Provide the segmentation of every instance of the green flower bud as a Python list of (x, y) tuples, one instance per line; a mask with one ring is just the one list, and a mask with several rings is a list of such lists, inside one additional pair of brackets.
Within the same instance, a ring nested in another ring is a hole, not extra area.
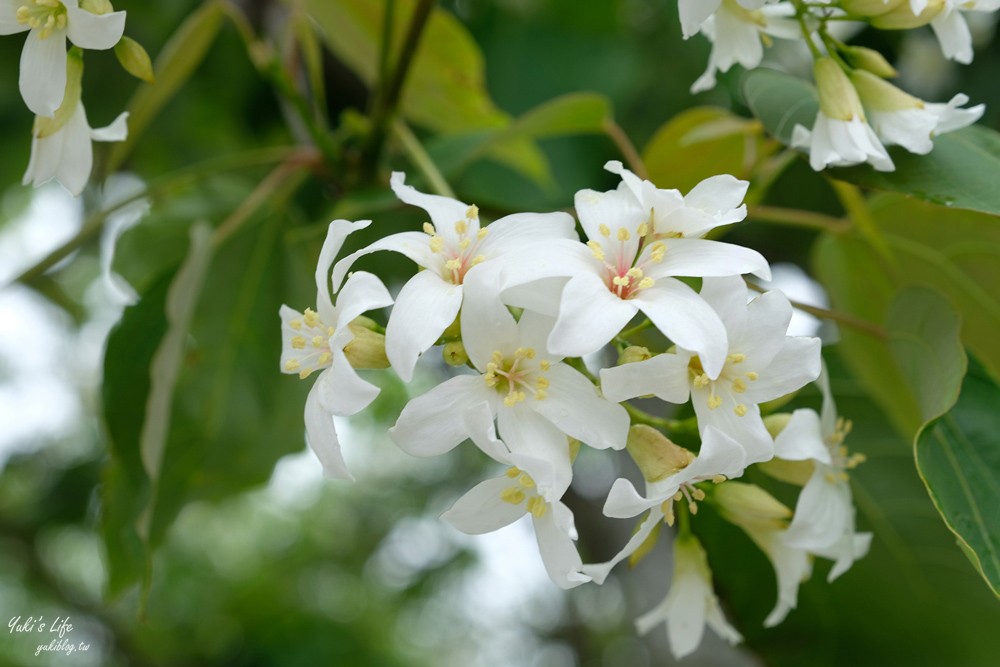
[(640, 346), (630, 346), (623, 351), (619, 357), (618, 361), (618, 365), (622, 365), (632, 363), (648, 360), (653, 356), (647, 348)]
[(814, 463), (810, 460), (792, 461), (775, 458), (766, 462), (758, 464), (760, 470), (775, 479), (803, 487), (810, 479), (815, 469)]
[(912, 96), (890, 83), (866, 71), (857, 70), (851, 73), (851, 81), (866, 106), (873, 111), (887, 112), (923, 108), (925, 102)]
[(790, 420), (792, 416), (790, 413), (776, 413), (763, 418), (764, 424), (772, 438), (776, 438), (784, 429)]
[(858, 118), (864, 120), (865, 116), (859, 97), (850, 80), (841, 68), (831, 57), (821, 57), (814, 64), (814, 74), (819, 94), (819, 101), (821, 112), (828, 117), (835, 120), (848, 121)]
[(689, 465), (696, 458), (693, 453), (675, 444), (664, 435), (650, 426), (640, 424), (630, 427), (626, 448), (648, 482), (656, 482), (676, 473)]
[(765, 529), (781, 529), (792, 515), (792, 511), (768, 493), (758, 486), (739, 482), (726, 482), (714, 487), (713, 500), (718, 506), (724, 518), (728, 521), (742, 527), (751, 527)]
[(382, 369), (390, 367), (385, 351), (385, 340), (384, 335), (373, 331), (364, 324), (354, 320), (348, 325), (355, 338), (344, 348), (345, 356), (353, 368), (360, 369)]
[(858, 46), (849, 46), (842, 50), (843, 55), (851, 66), (861, 70), (864, 70), (883, 78), (891, 78), (896, 77), (898, 73), (880, 52), (869, 48)]
[(876, 17), (871, 20), (871, 25), (879, 29), (892, 30), (905, 30), (920, 27), (928, 24), (936, 18), (945, 8), (945, 0), (931, 0), (919, 15), (914, 15), (909, 2), (904, 2), (890, 12)]
[(460, 341), (453, 341), (445, 344), (442, 351), (443, 359), (448, 365), (457, 367), (465, 365), (469, 360), (464, 344)]
[(154, 83), (153, 67), (149, 56), (145, 49), (137, 42), (125, 35), (114, 47), (114, 52), (123, 68), (133, 76), (148, 83)]
[(82, 9), (96, 15), (102, 15), (112, 13), (114, 10), (110, 0), (82, 0), (79, 6)]
[(459, 337), (461, 334), (460, 314), (454, 320), (442, 333), (442, 337), (446, 339), (455, 338)]
[(843, 9), (851, 15), (872, 17), (881, 15), (892, 11), (905, 2), (908, 3), (909, 0), (841, 0), (840, 4)]

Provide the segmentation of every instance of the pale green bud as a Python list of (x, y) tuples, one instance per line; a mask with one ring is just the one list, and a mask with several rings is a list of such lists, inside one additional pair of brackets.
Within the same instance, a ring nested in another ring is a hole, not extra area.
[(648, 360), (653, 356), (647, 348), (640, 346), (629, 346), (620, 354), (618, 361), (618, 365), (623, 365)]
[(841, 0), (840, 4), (843, 9), (851, 15), (872, 17), (888, 13), (905, 2), (908, 4), (909, 0)]
[(36, 116), (32, 134), (37, 138), (43, 138), (53, 134), (64, 126), (76, 111), (82, 92), (83, 58), (81, 50), (77, 47), (72, 47), (67, 54), (67, 81), (63, 100), (60, 106), (51, 118)]
[(145, 49), (136, 41), (124, 35), (114, 48), (114, 52), (123, 68), (133, 76), (148, 83), (154, 83), (155, 79), (151, 60)]
[(822, 113), (833, 120), (850, 121), (857, 118), (864, 120), (865, 117), (859, 97), (850, 80), (838, 63), (829, 57), (822, 57), (816, 60), (814, 67), (814, 74), (819, 94), (819, 102)]
[(675, 444), (659, 431), (647, 425), (640, 424), (630, 427), (626, 448), (648, 482), (656, 482), (674, 474), (686, 467), (694, 460), (695, 456), (692, 452)]
[(469, 360), (464, 344), (460, 341), (453, 341), (445, 344), (442, 351), (443, 359), (448, 365), (457, 367), (465, 365)]
[(763, 418), (763, 421), (765, 426), (772, 438), (776, 438), (784, 429), (790, 420), (792, 416), (790, 413), (776, 413)]
[(750, 484), (729, 481), (714, 487), (713, 500), (718, 506), (725, 519), (739, 526), (766, 529), (781, 529), (792, 515), (792, 511), (760, 487)]
[(842, 52), (848, 62), (851, 66), (861, 70), (865, 70), (883, 78), (891, 78), (896, 77), (898, 73), (879, 51), (865, 47), (857, 46), (850, 46), (843, 49)]
[(890, 12), (876, 17), (871, 20), (871, 25), (879, 29), (892, 30), (905, 30), (920, 27), (928, 24), (936, 18), (946, 7), (945, 0), (931, 0), (919, 15), (914, 15), (909, 2), (904, 2)]
[(441, 336), (446, 339), (459, 337), (461, 334), (461, 329), (460, 314), (453, 321), (444, 331)]
[(868, 108), (875, 111), (886, 112), (923, 108), (925, 102), (912, 96), (890, 83), (868, 72), (861, 70), (856, 70), (851, 75), (851, 80), (864, 103)]
[(79, 6), (82, 9), (96, 15), (102, 15), (112, 13), (114, 10), (110, 0), (82, 0)]
[(803, 487), (809, 480), (814, 472), (815, 466), (811, 460), (792, 461), (775, 458), (766, 462), (758, 464), (760, 470), (775, 479)]
[(385, 350), (385, 340), (384, 335), (376, 332), (367, 327), (364, 322), (359, 323), (356, 319), (348, 325), (355, 338), (344, 348), (345, 356), (353, 368), (360, 369), (384, 369), (390, 366)]

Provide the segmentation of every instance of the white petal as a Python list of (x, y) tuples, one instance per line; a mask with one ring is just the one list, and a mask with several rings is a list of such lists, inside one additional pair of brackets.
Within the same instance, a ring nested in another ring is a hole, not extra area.
[(746, 306), (746, 316), (745, 325), (743, 329), (727, 328), (730, 333), (730, 347), (732, 351), (744, 353), (747, 357), (746, 362), (748, 368), (759, 371), (771, 365), (786, 343), (786, 334), (792, 315), (792, 308), (786, 296), (778, 290), (772, 290), (757, 297)]
[(963, 64), (970, 64), (973, 59), (972, 36), (964, 16), (958, 11), (952, 11), (941, 14), (931, 22), (931, 26), (940, 44), (943, 53), (946, 58), (951, 59)]
[[(547, 420), (522, 404), (513, 407), (499, 406), (497, 412), (497, 427), (500, 436), (507, 446), (520, 465), (535, 479), (539, 493), (551, 503), (563, 496), (572, 479), (572, 465), (567, 437)], [(531, 465), (531, 461), (545, 462), (541, 469)]]
[(660, 354), (647, 360), (601, 370), (600, 375), (602, 391), (607, 398), (614, 401), (622, 401), (644, 395), (651, 394), (667, 402), (680, 405), (688, 401), (689, 387), (688, 366), (692, 355), (686, 353), (672, 354)]
[(704, 279), (700, 293), (701, 297), (710, 305), (724, 323), (727, 332), (739, 333), (747, 328), (748, 287), (742, 278), (738, 276), (729, 277), (711, 277)]
[(434, 345), (446, 328), (453, 323), (461, 307), (463, 295), (462, 285), (449, 284), (431, 271), (421, 271), (411, 278), (400, 291), (386, 327), (386, 354), (393, 368), (402, 380), (410, 382), (418, 357)]
[(307, 397), (305, 408), (306, 439), (309, 446), (322, 464), (324, 476), (352, 480), (354, 479), (347, 469), (341, 450), (332, 415), (322, 407), (317, 387), (318, 381), (311, 389)]
[(775, 399), (797, 390), (816, 379), (820, 371), (820, 342), (819, 338), (794, 337), (786, 337), (781, 349), (766, 369), (760, 369), (758, 380), (748, 384), (746, 398), (758, 403)]
[(36, 187), (54, 178), (60, 165), (65, 135), (64, 127), (48, 137), (42, 138), (32, 137), (31, 153), (28, 166), (22, 180), (23, 185), (31, 184)]
[(731, 479), (739, 476), (747, 464), (746, 447), (712, 425), (708, 425), (702, 432), (702, 447), (694, 461), (686, 468), (679, 472), (676, 477), (685, 481), (710, 478), (721, 475)]
[(817, 555), (836, 560), (828, 575), (827, 581), (832, 582), (848, 570), (855, 561), (865, 556), (869, 551), (873, 534), (869, 533), (857, 533), (853, 534), (846, 534), (830, 548), (817, 551)]
[(401, 232), (377, 240), (371, 244), (341, 259), (334, 267), (332, 275), (332, 282), (334, 291), (338, 291), (342, 281), (358, 258), (379, 251), (393, 251), (398, 252), (415, 262), (418, 266), (427, 267), (434, 265), (436, 256), (431, 251), (429, 245), (431, 237), (422, 232)]
[(551, 353), (564, 357), (584, 356), (598, 350), (613, 339), (632, 318), (638, 309), (635, 303), (623, 300), (611, 293), (605, 284), (594, 273), (575, 276), (567, 283), (563, 291), (558, 320), (549, 339), (548, 348)]
[(38, 30), (31, 30), (26, 39), (20, 62), (19, 88), (25, 103), (32, 112), (42, 117), (52, 117), (61, 104), (64, 97), (67, 79), (67, 67), (66, 36), (64, 31), (55, 31), (45, 39), (40, 39)]
[(361, 271), (352, 274), (341, 290), (338, 296), (335, 317), (331, 325), (339, 329), (346, 326), (363, 313), (387, 307), (393, 304), (392, 298), (380, 279), (371, 273)]
[[(399, 199), (408, 204), (414, 205), (424, 209), (430, 216), (437, 233), (443, 237), (447, 242), (457, 244), (458, 236), (455, 230), (455, 224), (460, 221), (466, 221), (466, 215), (469, 205), (454, 199), (442, 196), (423, 193), (404, 183), (405, 179), (405, 174), (401, 172), (393, 172), (390, 181), (390, 186)], [(474, 235), (478, 229), (478, 221), (475, 228), (469, 227)]]
[(697, 353), (706, 372), (712, 378), (717, 377), (725, 362), (729, 347), (725, 327), (716, 312), (692, 289), (680, 281), (672, 278), (659, 279), (653, 287), (642, 291), (632, 300), (663, 334), (680, 347)]
[(396, 423), (388, 432), (397, 445), (406, 452), (415, 456), (434, 456), (448, 452), (469, 436), (461, 416), (465, 411), (491, 399), (488, 390), (481, 376), (462, 375), (452, 378), (424, 394), (408, 402), (402, 411)]
[(794, 411), (791, 418), (784, 428), (775, 439), (775, 456), (781, 459), (793, 461), (815, 460), (827, 464), (831, 463), (830, 454), (824, 438), (819, 415), (814, 410), (802, 408)]
[(521, 316), (517, 323), (519, 347), (530, 348), (536, 350), (535, 364), (545, 359), (552, 360), (546, 349), (547, 342), (557, 318), (553, 315), (545, 314), (534, 311), (525, 311)]
[[(603, 192), (586, 189), (577, 192), (575, 196), (575, 207), (581, 224), (589, 240), (598, 242), (609, 255), (621, 253), (631, 255), (630, 259), (634, 257), (639, 241), (638, 236), (633, 233), (628, 241), (620, 242), (616, 237), (618, 228), (623, 227), (633, 232), (648, 216), (648, 212), (644, 212), (636, 198), (629, 193), (616, 190)], [(610, 230), (611, 236), (606, 238), (601, 232), (602, 226), (606, 226)]]
[(476, 446), (493, 459), (499, 462), (520, 467), (504, 442), (498, 439), (494, 422), (495, 418), (494, 411), (489, 402), (483, 402), (465, 410), (462, 414), (462, 418), (466, 433)]
[[(717, 437), (728, 437), (736, 441), (746, 454), (745, 465), (770, 460), (774, 455), (773, 440), (767, 430), (760, 415), (760, 410), (756, 404), (744, 404), (747, 409), (742, 416), (735, 413), (735, 400), (728, 396), (723, 396), (723, 403), (716, 409), (707, 408), (708, 389), (694, 390), (692, 400), (702, 433), (703, 447), (706, 440)], [(713, 433), (713, 427), (718, 430)]]
[(21, 23), (17, 20), (16, 15), (17, 9), (24, 4), (24, 0), (0, 0), (0, 35), (7, 35), (14, 34), (30, 30), (29, 26)]
[(557, 525), (554, 511), (547, 511), (541, 518), (532, 517), (539, 550), (545, 567), (552, 581), (564, 589), (568, 589), (590, 581), (589, 577), (581, 573), (582, 561), (570, 536)]
[(96, 50), (112, 49), (123, 36), (126, 17), (126, 11), (119, 11), (101, 15), (93, 14), (76, 6), (77, 2), (63, 2), (67, 12), (67, 29), (70, 41), (81, 48)]
[(93, 152), (89, 128), (82, 103), (62, 128), (62, 150), (55, 176), (60, 183), (75, 196), (80, 194), (89, 180), (93, 162)]
[(553, 423), (564, 433), (598, 449), (621, 449), (625, 447), (630, 421), (628, 414), (621, 406), (602, 397), (589, 379), (569, 366), (561, 363), (552, 366), (548, 373), (550, 385), (546, 399), (532, 402), (535, 410)]
[(494, 351), (500, 350), (504, 354), (513, 353), (516, 348), (520, 347), (517, 323), (506, 306), (501, 300), (497, 281), (499, 274), (492, 272), (469, 272), (463, 287), (463, 299), (461, 315), (461, 328), (463, 344), (467, 354), (475, 367), (484, 373)]
[(968, 103), (969, 99), (965, 94), (956, 94), (947, 104), (937, 104), (929, 103), (925, 106), (937, 115), (937, 123), (933, 134), (938, 135), (963, 128), (976, 122), (981, 118), (985, 110), (985, 105), (981, 104), (968, 108), (959, 108), (964, 104)]
[[(568, 278), (557, 277), (555, 278), (546, 278), (508, 288), (503, 291), (503, 301), (509, 305), (522, 308), (526, 310), (550, 316), (554, 319), (557, 317), (563, 290)], [(542, 349), (547, 349), (543, 344)]]
[(679, 11), (683, 36), (687, 38), (699, 32), (701, 24), (713, 14), (719, 7), (721, 0), (679, 0)]
[(815, 552), (832, 546), (845, 534), (853, 532), (854, 509), (848, 482), (836, 478), (836, 471), (829, 466), (817, 464), (814, 473), (801, 492), (796, 505), (794, 517), (784, 537), (786, 543), (793, 547)]
[(523, 213), (506, 216), (488, 225), (487, 233), (480, 246), (481, 251), (489, 259), (514, 251), (533, 246), (555, 239), (579, 240), (575, 230), (575, 222), (569, 214), (562, 212), (551, 213)]
[(333, 221), (329, 224), (327, 234), (318, 259), (314, 276), (317, 289), (317, 311), (320, 317), (327, 326), (334, 326), (337, 320), (336, 313), (332, 304), (330, 288), (330, 267), (343, 245), (346, 239), (351, 233), (368, 227), (372, 221), (362, 221), (354, 222), (341, 219)]
[(667, 250), (661, 263), (648, 265), (647, 275), (655, 279), (667, 276), (704, 277), (711, 276), (730, 276), (751, 273), (765, 280), (770, 280), (770, 270), (767, 260), (757, 251), (732, 244), (702, 239), (675, 239), (666, 241)]
[(323, 408), (337, 416), (347, 416), (355, 414), (370, 405), (380, 391), (378, 387), (362, 379), (348, 361), (342, 350), (334, 346), (331, 350), (333, 359), (330, 368), (323, 372), (318, 380), (315, 389), (319, 393)]
[(684, 196), (684, 207), (694, 208), (717, 217), (718, 224), (729, 224), (745, 219), (746, 211), (742, 203), (749, 186), (748, 181), (738, 179), (730, 175), (718, 175), (703, 180)]
[(485, 534), (497, 530), (514, 522), (526, 513), (524, 503), (516, 504), (509, 503), (501, 499), (501, 493), (517, 482), (508, 477), (504, 476), (487, 480), (478, 484), (456, 501), (452, 507), (441, 515), (441, 518), (462, 532), (471, 535)]
[(631, 518), (653, 508), (659, 507), (665, 499), (676, 493), (676, 489), (670, 494), (665, 496), (659, 493), (654, 493), (652, 498), (640, 495), (631, 482), (623, 478), (617, 478), (613, 484), (610, 490), (603, 509), (604, 515), (613, 518)]
[(624, 547), (609, 561), (599, 564), (587, 564), (582, 567), (582, 572), (591, 577), (595, 583), (602, 584), (606, 579), (612, 569), (619, 563), (628, 558), (645, 542), (656, 527), (663, 519), (663, 515), (658, 506), (654, 506)]
[(796, 608), (799, 585), (811, 576), (811, 562), (808, 555), (805, 551), (788, 546), (782, 539), (779, 531), (773, 530), (756, 534), (750, 533), (751, 537), (767, 555), (771, 562), (777, 579), (778, 595), (776, 605), (764, 621), (764, 627), (773, 627), (782, 622), (790, 610)]
[(127, 137), (128, 130), (127, 123), (129, 112), (126, 111), (121, 113), (112, 123), (102, 128), (91, 129), (90, 132), (91, 139), (95, 141), (108, 142), (124, 141)]

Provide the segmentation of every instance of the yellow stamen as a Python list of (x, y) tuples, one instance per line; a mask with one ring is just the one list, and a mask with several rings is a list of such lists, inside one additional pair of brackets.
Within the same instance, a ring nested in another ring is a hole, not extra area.
[(522, 487), (527, 488), (535, 488), (535, 483), (531, 476), (526, 473), (522, 473), (518, 478), (518, 482)]
[(306, 345), (306, 339), (302, 336), (294, 336), (291, 340), (291, 346), (295, 349), (304, 349)]
[(325, 345), (326, 341), (325, 337), (319, 336), (314, 336), (311, 341), (313, 347), (317, 348), (321, 348)]
[(502, 501), (515, 505), (522, 503), (525, 499), (525, 493), (520, 489), (516, 487), (507, 487), (499, 494)]
[(536, 518), (540, 518), (546, 514), (548, 509), (547, 504), (541, 496), (533, 496), (527, 503), (527, 510)]
[(624, 228), (620, 227), (617, 232), (617, 239), (622, 242), (630, 240), (631, 236), (628, 230)]
[(610, 229), (607, 225), (602, 223), (598, 228), (600, 234), (605, 237), (610, 237), (611, 233)]
[(424, 222), (422, 228), (424, 232), (429, 235), (434, 236), (436, 233), (435, 227), (429, 222)]
[(649, 277), (645, 277), (639, 282), (638, 287), (640, 289), (648, 289), (652, 287), (655, 283), (654, 279)]
[(454, 227), (457, 234), (462, 235), (466, 233), (468, 229), (468, 225), (466, 221), (462, 220), (456, 222)]
[(739, 378), (737, 378), (732, 381), (732, 388), (734, 392), (739, 393), (744, 393), (747, 388), (745, 383)]
[(476, 205), (470, 205), (467, 210), (465, 215), (469, 220), (474, 219), (478, 217), (479, 210)]
[(594, 257), (599, 261), (604, 261), (605, 257), (605, 254), (598, 242), (594, 240), (587, 241), (587, 245), (590, 249)]
[(721, 406), (722, 402), (722, 398), (719, 396), (714, 394), (709, 397), (707, 402), (709, 409), (716, 409)]
[(506, 470), (505, 475), (510, 478), (514, 478), (518, 477), (521, 473), (520, 469), (516, 467), (511, 467)]
[(300, 362), (296, 359), (288, 359), (285, 364), (285, 370), (289, 372), (293, 372), (298, 370), (301, 366)]
[(741, 417), (746, 415), (748, 410), (747, 406), (743, 404), (737, 404), (734, 409), (734, 412), (736, 415)]

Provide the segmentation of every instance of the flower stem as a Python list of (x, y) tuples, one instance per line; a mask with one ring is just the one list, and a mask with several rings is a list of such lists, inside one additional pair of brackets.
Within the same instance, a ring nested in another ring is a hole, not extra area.
[[(882, 327), (844, 312), (813, 306), (789, 299), (791, 305), (795, 308), (819, 318), (831, 320), (858, 330), (880, 339), (884, 340), (888, 337), (886, 332)], [(748, 282), (748, 286), (759, 294), (767, 291), (754, 283)]]
[(796, 11), (796, 17), (800, 27), (804, 40), (808, 47), (814, 59), (817, 60), (823, 56), (811, 38), (811, 34), (806, 21), (806, 15), (810, 13), (808, 8), (802, 0), (792, 0), (794, 6)]
[(880, 232), (866, 200), (857, 186), (829, 178), (829, 183), (834, 190), (848, 216), (864, 237), (883, 258), (894, 268), (898, 268), (895, 258), (889, 246)]
[(811, 211), (763, 205), (754, 205), (749, 207), (748, 218), (758, 222), (815, 229), (838, 234), (848, 231), (851, 226), (848, 220)]
[(456, 195), (417, 138), (409, 128), (400, 118), (393, 123), (393, 130), (396, 137), (401, 143), (406, 154), (427, 180), (432, 190), (437, 194), (455, 199)]
[(682, 427), (682, 422), (653, 416), (627, 402), (620, 403), (625, 409), (632, 419), (632, 424), (639, 423), (643, 424), (667, 431), (673, 431)]
[(629, 329), (622, 332), (617, 337), (628, 342), (627, 339), (636, 334), (652, 326), (652, 322), (647, 318), (641, 323)]
[(612, 118), (606, 118), (603, 123), (603, 128), (605, 132), (617, 146), (630, 170), (642, 179), (649, 180), (649, 174), (640, 155), (634, 145), (621, 127)]

